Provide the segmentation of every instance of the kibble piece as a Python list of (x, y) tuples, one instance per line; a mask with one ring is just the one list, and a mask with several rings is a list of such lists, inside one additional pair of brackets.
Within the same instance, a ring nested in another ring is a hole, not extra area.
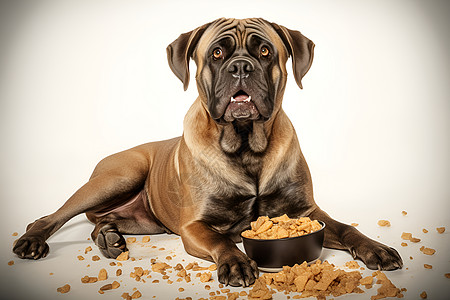
[(136, 275), (141, 277), (142, 276), (144, 275), (144, 271), (142, 267), (134, 267), (135, 273)]
[(424, 290), (420, 295), (421, 298), (423, 299), (427, 299), (427, 294)]
[(96, 277), (83, 276), (85, 277), (81, 278), (81, 282), (84, 283), (94, 283), (98, 281), (98, 278)]
[(14, 265), (14, 261), (12, 260), (8, 262), (9, 267), (10, 266)]
[(428, 230), (424, 228), (422, 229), (423, 233), (428, 233)]
[(208, 270), (213, 271), (217, 270), (217, 265), (215, 264), (213, 264), (209, 266), (208, 269)]
[(165, 270), (169, 268), (171, 268), (171, 266), (165, 263), (156, 263), (152, 264), (152, 270), (155, 272), (161, 273)]
[(142, 238), (142, 242), (145, 243), (149, 242), (150, 240), (150, 236), (145, 236)]
[(437, 230), (439, 234), (441, 234), (445, 232), (445, 227), (439, 227), (435, 229)]
[(422, 240), (414, 237), (411, 237), (410, 241), (414, 243), (417, 243), (421, 241)]
[(402, 211), (402, 215), (405, 216), (407, 215), (407, 212), (406, 211)]
[(136, 299), (141, 297), (143, 295), (137, 290), (131, 295), (131, 299)]
[(359, 264), (355, 261), (348, 261), (350, 262), (346, 262), (345, 265), (347, 268), (352, 269), (356, 269), (360, 268)]
[(386, 220), (379, 220), (378, 223), (379, 226), (384, 226), (389, 227), (391, 226), (390, 221)]
[(405, 247), (409, 245), (408, 244), (404, 242), (403, 243), (402, 241), (401, 246)]
[(97, 261), (100, 260), (100, 257), (96, 255), (95, 254), (92, 258), (93, 261)]
[(360, 280), (360, 284), (363, 285), (371, 285), (373, 282), (373, 278), (372, 276), (369, 276), (365, 277), (361, 279)]
[(422, 246), (420, 249), (421, 252), (427, 255), (433, 255), (436, 251), (435, 249), (429, 248)]
[(112, 289), (116, 289), (120, 287), (120, 283), (116, 281), (115, 280), (112, 284)]
[(121, 261), (125, 261), (129, 259), (129, 251), (124, 251), (126, 252), (122, 252), (116, 259), (116, 260)]
[(132, 243), (136, 242), (136, 237), (128, 237), (126, 240), (127, 243)]
[(410, 240), (412, 238), (412, 234), (410, 233), (403, 232), (401, 236), (402, 239), (405, 240)]
[(65, 284), (64, 286), (57, 288), (57, 292), (64, 293), (68, 293), (70, 290), (71, 286), (69, 284)]
[(79, 258), (77, 259), (81, 261), (84, 260), (84, 257), (80, 255), (76, 257)]
[(107, 284), (101, 287), (100, 288), (101, 291), (110, 290), (112, 289), (112, 284)]
[(122, 274), (122, 270), (121, 269), (117, 269), (116, 272), (116, 276), (121, 276)]
[(92, 251), (92, 247), (90, 246), (88, 246), (85, 250), (85, 254), (86, 254), (91, 251)]
[(432, 269), (432, 265), (426, 264), (424, 264), (424, 268), (428, 269)]
[(18, 234), (19, 233), (15, 232), (11, 235), (14, 236), (18, 236)]
[(183, 269), (177, 273), (177, 276), (180, 277), (184, 277), (188, 274), (187, 273), (185, 269)]
[(206, 282), (210, 281), (211, 277), (212, 277), (212, 273), (210, 272), (204, 272), (206, 273), (202, 273), (202, 275), (200, 277), (200, 281), (202, 282)]
[(99, 281), (103, 281), (107, 279), (108, 277), (106, 269), (102, 268), (99, 272), (98, 279)]
[(356, 227), (360, 224), (356, 223), (351, 223), (350, 225), (354, 227)]

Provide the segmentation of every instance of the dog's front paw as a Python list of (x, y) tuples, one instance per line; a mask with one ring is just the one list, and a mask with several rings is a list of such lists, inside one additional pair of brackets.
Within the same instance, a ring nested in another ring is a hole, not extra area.
[(395, 249), (373, 240), (368, 240), (350, 249), (353, 258), (358, 258), (365, 263), (368, 268), (374, 270), (390, 270), (401, 269), (403, 265), (403, 262), (399, 254)]
[(32, 236), (25, 234), (20, 238), (16, 241), (13, 247), (13, 252), (21, 258), (32, 259), (37, 259), (46, 257), (49, 251), (49, 246), (42, 237), (32, 235)]
[(237, 286), (241, 286), (246, 287), (252, 285), (258, 277), (259, 273), (258, 269), (257, 264), (246, 255), (240, 251), (236, 250), (229, 253), (223, 253), (219, 259), (217, 273), (219, 282), (226, 285)]

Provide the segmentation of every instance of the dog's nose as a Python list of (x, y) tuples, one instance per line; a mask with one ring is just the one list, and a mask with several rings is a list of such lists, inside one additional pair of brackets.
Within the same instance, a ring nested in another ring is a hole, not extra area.
[(252, 62), (246, 59), (237, 59), (232, 61), (229, 66), (228, 68), (228, 72), (231, 73), (233, 77), (238, 78), (246, 78), (250, 75), (248, 74), (252, 72), (255, 70), (254, 66)]

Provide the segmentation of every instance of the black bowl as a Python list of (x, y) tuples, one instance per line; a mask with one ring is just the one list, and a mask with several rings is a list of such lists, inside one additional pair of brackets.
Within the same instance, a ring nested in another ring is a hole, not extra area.
[(304, 262), (311, 262), (320, 257), (323, 244), (325, 223), (321, 221), (317, 221), (321, 224), (322, 228), (317, 231), (302, 236), (279, 239), (253, 239), (244, 237), (241, 235), (245, 251), (249, 257), (255, 261), (260, 269), (264, 271), (278, 271), (284, 266), (292, 266), (296, 264), (300, 264)]

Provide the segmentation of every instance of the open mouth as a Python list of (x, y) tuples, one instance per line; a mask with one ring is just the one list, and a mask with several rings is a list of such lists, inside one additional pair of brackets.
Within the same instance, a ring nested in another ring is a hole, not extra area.
[(247, 93), (242, 90), (239, 90), (236, 94), (232, 96), (230, 101), (231, 103), (242, 102), (244, 103), (252, 101), (251, 100), (251, 96), (247, 94)]
[(237, 120), (243, 121), (246, 120), (255, 120), (259, 118), (259, 112), (252, 100), (252, 97), (243, 90), (240, 90), (232, 96), (228, 105), (225, 111), (224, 118), (225, 121), (230, 122)]

